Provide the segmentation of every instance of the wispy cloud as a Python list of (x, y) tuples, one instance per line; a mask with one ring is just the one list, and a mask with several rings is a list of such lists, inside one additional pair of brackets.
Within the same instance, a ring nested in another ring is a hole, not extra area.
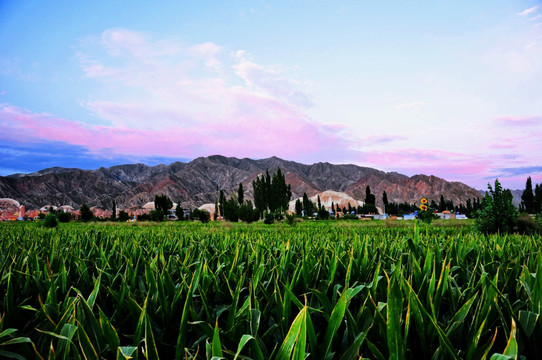
[(339, 133), (342, 129), (317, 123), (310, 118), (304, 110), (313, 104), (305, 91), (304, 84), (277, 67), (258, 65), (245, 51), (225, 52), (215, 43), (189, 44), (173, 39), (152, 39), (149, 35), (124, 29), (105, 30), (100, 36), (82, 39), (77, 54), (84, 77), (98, 86), (96, 93), (87, 99), (80, 100), (81, 105), (107, 123), (99, 126), (32, 112), (7, 104), (0, 104), (0, 127), (6, 137), (31, 141), (52, 141), (86, 147), (92, 153), (110, 153), (122, 156), (132, 155), (192, 157), (217, 153), (225, 155), (263, 157), (276, 155), (288, 158), (299, 158), (339, 153), (342, 140)]
[(498, 170), (501, 172), (501, 176), (512, 176), (523, 175), (542, 174), (542, 166), (529, 166), (525, 167), (519, 167), (503, 168)]
[(518, 127), (527, 127), (538, 126), (542, 125), (542, 115), (534, 115), (532, 116), (526, 116), (522, 117), (514, 116), (505, 116), (497, 118), (496, 121), (499, 125)]
[(535, 7), (528, 8), (519, 13), (518, 14), (518, 15), (523, 16), (527, 16), (531, 14), (537, 10), (538, 8), (538, 6), (533, 6)]
[(400, 141), (408, 140), (408, 137), (403, 135), (377, 135), (373, 136), (369, 136), (361, 139), (360, 143), (364, 146), (371, 145), (383, 144), (387, 144)]

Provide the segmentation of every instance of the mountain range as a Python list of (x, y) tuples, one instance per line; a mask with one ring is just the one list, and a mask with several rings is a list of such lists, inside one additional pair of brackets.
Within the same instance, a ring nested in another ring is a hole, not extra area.
[(439, 202), (440, 195), (456, 204), (465, 203), (468, 198), (482, 197), (479, 191), (459, 182), (450, 182), (438, 177), (423, 175), (408, 176), (393, 172), (385, 172), (371, 168), (354, 165), (338, 165), (327, 163), (303, 164), (274, 157), (257, 160), (245, 158), (241, 159), (215, 155), (195, 159), (187, 163), (177, 162), (166, 165), (149, 166), (142, 164), (128, 164), (90, 170), (55, 167), (28, 174), (17, 174), (0, 177), (0, 198), (12, 198), (25, 205), (27, 209), (38, 208), (48, 205), (69, 205), (77, 209), (82, 203), (107, 209), (112, 208), (112, 200), (116, 201), (118, 209), (137, 208), (154, 200), (155, 194), (166, 194), (175, 202), (180, 202), (184, 208), (192, 208), (215, 202), (221, 189), (228, 194), (237, 189), (239, 183), (243, 183), (246, 199), (252, 198), (252, 181), (267, 170), (272, 174), (280, 167), (292, 189), (292, 200), (306, 193), (310, 197), (327, 190), (345, 193), (355, 199), (364, 201), (367, 184), (376, 197), (378, 206), (382, 207), (382, 192), (386, 191), (389, 202), (402, 202), (417, 203), (423, 197)]

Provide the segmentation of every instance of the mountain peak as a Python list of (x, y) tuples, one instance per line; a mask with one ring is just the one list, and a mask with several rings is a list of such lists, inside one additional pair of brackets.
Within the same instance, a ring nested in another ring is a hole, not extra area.
[(252, 180), (267, 169), (272, 173), (279, 167), (286, 176), (286, 180), (292, 187), (292, 198), (301, 197), (305, 193), (310, 196), (329, 190), (344, 193), (358, 201), (364, 201), (366, 185), (377, 198), (377, 204), (381, 203), (382, 192), (386, 191), (389, 201), (417, 203), (422, 196), (438, 201), (441, 195), (457, 204), (463, 203), (469, 198), (480, 197), (480, 192), (461, 183), (447, 181), (434, 176), (421, 174), (410, 177), (393, 172), (388, 173), (375, 169), (349, 164), (334, 165), (327, 162), (321, 162), (309, 165), (282, 159), (276, 156), (257, 160), (213, 155), (206, 157), (199, 157), (187, 163), (177, 162), (165, 165), (126, 164), (92, 170), (69, 169), (57, 167), (45, 169), (32, 174), (0, 177), (0, 198), (10, 198), (15, 199), (29, 208), (40, 208), (45, 204), (79, 206), (83, 203), (109, 209), (114, 199), (118, 208), (137, 208), (154, 199), (155, 194), (166, 194), (175, 201), (180, 201), (183, 207), (193, 208), (206, 203), (214, 203), (221, 189), (228, 194), (237, 189), (239, 183), (244, 183), (247, 199), (252, 198)]

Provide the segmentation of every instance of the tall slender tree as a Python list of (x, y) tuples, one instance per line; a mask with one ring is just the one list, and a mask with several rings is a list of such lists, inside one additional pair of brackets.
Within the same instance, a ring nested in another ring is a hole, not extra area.
[(384, 205), (385, 213), (388, 213), (388, 197), (386, 191), (383, 191), (382, 198), (382, 200)]
[(271, 212), (281, 212), (287, 210), (292, 193), (291, 190), (291, 186), (285, 182), (285, 178), (279, 167), (272, 178), (267, 169), (264, 176), (258, 177), (253, 181), (254, 201), (256, 207), (261, 217), (262, 217), (264, 211), (268, 210)]
[(173, 205), (173, 203), (170, 198), (166, 195), (164, 194), (160, 194), (162, 195), (155, 195), (154, 203), (155, 205), (155, 209), (156, 211), (160, 211), (162, 213), (162, 217), (167, 216), (169, 209), (171, 209)]
[(536, 209), (535, 200), (535, 196), (533, 192), (531, 176), (530, 178), (529, 176), (526, 182), (526, 187), (522, 194), (521, 198), (522, 200), (521, 204), (524, 211), (530, 214), (535, 213), (535, 207)]
[(295, 203), (295, 207), (296, 215), (298, 216), (302, 216), (303, 212), (303, 205), (300, 199), (298, 198)]
[(542, 184), (536, 184), (535, 189), (535, 212), (537, 213), (541, 213), (542, 209)]
[(440, 196), (440, 201), (438, 207), (438, 211), (441, 212), (446, 210), (446, 201), (442, 193)]
[(376, 205), (376, 200), (375, 195), (372, 194), (369, 185), (367, 185), (366, 188), (366, 192), (365, 203), (369, 205)]
[(320, 210), (322, 207), (320, 196), (318, 194), (317, 199), (318, 210)]
[(312, 216), (313, 213), (312, 204), (311, 200), (308, 197), (306, 193), (304, 193), (303, 196), (303, 207), (304, 215), (307, 216)]
[(220, 216), (223, 217), (224, 217), (224, 211), (226, 200), (226, 198), (223, 190), (220, 190), (219, 195), (219, 208)]
[(112, 202), (112, 212), (111, 219), (112, 221), (116, 221), (117, 216), (116, 211), (117, 211), (116, 208), (116, 203), (114, 199)]
[(237, 195), (238, 204), (241, 205), (243, 205), (244, 201), (244, 193), (243, 184), (241, 183), (239, 183)]

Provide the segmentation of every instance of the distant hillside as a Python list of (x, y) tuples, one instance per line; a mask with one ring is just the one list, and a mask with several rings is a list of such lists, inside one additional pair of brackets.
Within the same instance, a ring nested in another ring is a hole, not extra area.
[[(521, 197), (522, 195), (524, 190), (511, 190), (512, 196), (513, 196), (512, 203), (517, 207), (519, 207), (520, 204), (522, 200), (521, 201)], [(487, 191), (487, 189), (485, 190), (479, 190), (480, 193), (482, 198), (484, 197)]]
[(353, 165), (335, 165), (327, 163), (319, 163), (308, 165), (273, 157), (259, 160), (230, 158), (217, 155), (206, 157), (200, 157), (188, 163), (176, 162), (169, 165), (148, 166), (143, 164), (129, 164), (97, 169), (92, 171), (76, 169), (54, 168), (46, 169), (30, 174), (17, 174), (0, 178), (0, 198), (12, 198), (29, 208), (39, 208), (46, 205), (70, 205), (77, 208), (83, 203), (104, 208), (111, 208), (111, 203), (114, 198), (118, 208), (135, 208), (154, 200), (155, 194), (166, 194), (176, 202), (181, 201), (182, 206), (192, 208), (207, 203), (214, 203), (220, 190), (224, 190), (228, 194), (242, 182), (246, 192), (246, 198), (252, 198), (252, 181), (267, 170), (272, 174), (279, 166), (286, 176), (286, 180), (292, 187), (292, 199), (302, 196), (305, 191), (309, 197), (327, 190), (342, 192), (357, 200), (364, 201), (366, 185), (369, 185), (372, 193), (376, 195), (377, 206), (382, 206), (382, 192), (387, 191), (389, 202), (418, 202), (420, 198), (425, 197), (438, 201), (441, 195), (457, 204), (463, 203), (469, 198), (481, 197), (480, 192), (462, 183), (450, 182), (434, 176), (418, 175), (410, 177), (393, 172), (388, 173), (370, 168)]

